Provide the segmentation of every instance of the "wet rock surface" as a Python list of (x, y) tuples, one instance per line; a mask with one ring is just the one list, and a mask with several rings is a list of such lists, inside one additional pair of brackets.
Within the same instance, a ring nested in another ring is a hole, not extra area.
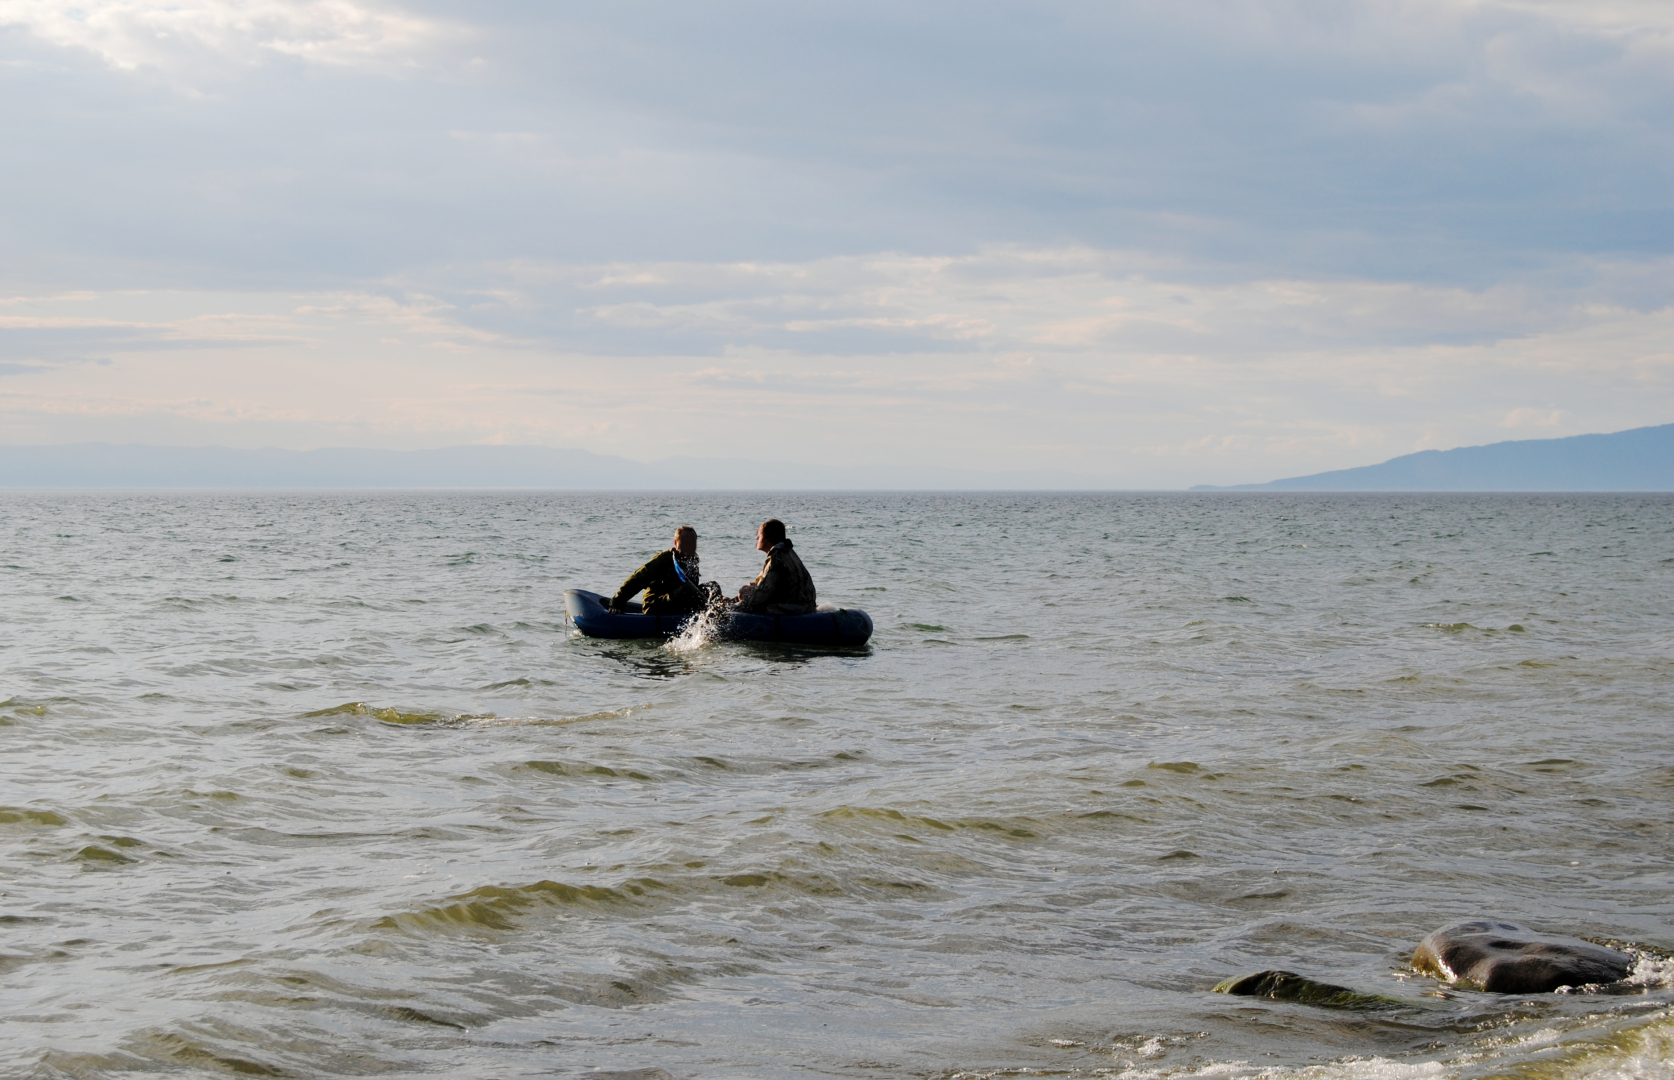
[(1634, 963), (1627, 954), (1577, 938), (1542, 934), (1515, 923), (1489, 919), (1476, 919), (1450, 924), (1430, 934), (1417, 948), (1410, 962), (1415, 969), (1448, 980), (1499, 993), (1547, 993), (1563, 986), (1612, 983), (1626, 977)]
[(1212, 992), (1333, 1008), (1371, 1008), (1400, 1003), (1393, 999), (1361, 993), (1342, 986), (1316, 981), (1292, 972), (1280, 970), (1269, 970), (1225, 980), (1215, 986)]

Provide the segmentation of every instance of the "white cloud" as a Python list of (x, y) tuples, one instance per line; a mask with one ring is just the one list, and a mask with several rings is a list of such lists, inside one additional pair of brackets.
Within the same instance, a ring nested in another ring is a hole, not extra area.
[(1565, 26), (1617, 34), (1633, 34), (1674, 35), (1674, 8), (1664, 0), (1463, 0), (1467, 8), (1481, 10), (1501, 10), (1525, 13)]
[[(1237, 356), (1283, 348), (1334, 348), (1346, 343), (1441, 343), (1514, 337), (1593, 321), (1585, 292), (1554, 305), (1550, 291), (1519, 283), (1479, 289), (1401, 282), (1256, 278), (1221, 284), (1203, 282), (1203, 269), (1130, 253), (1078, 247), (1045, 249), (997, 246), (962, 257), (864, 256), (778, 264), (622, 264), (568, 271), (585, 293), (610, 293), (612, 301), (579, 307), (582, 323), (687, 336), (715, 336), (737, 344), (767, 338), (787, 344), (800, 338), (806, 351), (826, 351), (833, 331), (872, 331), (927, 350), (951, 342), (986, 349), (1073, 355), (1112, 350), (1127, 354)], [(1667, 265), (1646, 272), (1674, 274)]]
[(53, 45), (88, 50), (113, 67), (126, 70), (149, 68), (172, 70), (205, 52), (224, 60), (249, 64), (276, 53), (311, 63), (345, 66), (380, 66), (413, 58), (441, 35), (439, 24), (400, 11), (342, 0), (177, 0), (168, 4), (135, 0), (0, 0), (0, 25), (20, 26)]
[(1511, 429), (1557, 429), (1568, 416), (1567, 410), (1554, 409), (1517, 408), (1507, 413), (1500, 426)]

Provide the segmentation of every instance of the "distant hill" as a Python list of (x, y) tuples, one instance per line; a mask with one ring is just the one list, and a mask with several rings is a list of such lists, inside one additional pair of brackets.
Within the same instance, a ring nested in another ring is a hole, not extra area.
[(88, 443), (44, 446), (0, 446), (0, 488), (174, 488), (299, 489), (453, 488), (591, 490), (989, 490), (1108, 488), (1096, 479), (1052, 471), (997, 473), (926, 466), (817, 466), (783, 462), (677, 457), (649, 463), (579, 450), (526, 446), (479, 445), (409, 451), (337, 448), (306, 451)]
[(1380, 464), (1254, 484), (1219, 487), (1201, 485), (1191, 490), (1229, 491), (1674, 491), (1674, 423), (1607, 434), (1590, 434), (1557, 439), (1521, 440), (1441, 451), (1431, 450), (1397, 457)]

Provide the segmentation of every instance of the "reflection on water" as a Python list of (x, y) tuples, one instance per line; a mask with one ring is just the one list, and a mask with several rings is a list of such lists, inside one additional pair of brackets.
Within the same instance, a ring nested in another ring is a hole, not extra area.
[[(0, 1002), (8, 1019), (0, 1075), (286, 1075), (980, 1076), (1245, 1077), (1668, 1076), (1674, 1041), (1668, 850), (1674, 850), (1674, 741), (1668, 741), (1674, 500), (1631, 496), (629, 496), (397, 495), (12, 496), (0, 532), (7, 595), (0, 708)], [(676, 518), (699, 528), (705, 571), (730, 584), (755, 575), (754, 524), (771, 515), (787, 520), (824, 599), (870, 611), (877, 635), (859, 650), (732, 642), (710, 625), (674, 641), (589, 641), (558, 615), (565, 588), (610, 588), (659, 548)], [(1418, 939), (1444, 923), (1483, 914), (1639, 950), (1628, 985), (1512, 999), (1443, 985), (1405, 966)], [(1351, 996), (1238, 997), (1210, 992), (1222, 980), (1279, 969)]]
[(668, 649), (663, 639), (628, 640), (584, 639), (577, 633), (578, 642), (585, 642), (584, 648), (598, 656), (614, 661), (635, 677), (651, 679), (671, 679), (699, 671), (699, 665), (683, 652)]

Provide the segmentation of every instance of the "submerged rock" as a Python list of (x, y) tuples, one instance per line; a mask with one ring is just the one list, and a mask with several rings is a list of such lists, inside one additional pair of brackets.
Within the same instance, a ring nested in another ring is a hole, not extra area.
[(1627, 976), (1633, 965), (1632, 957), (1620, 952), (1576, 938), (1541, 934), (1517, 924), (1495, 920), (1481, 919), (1453, 923), (1430, 934), (1417, 948), (1410, 963), (1416, 969), (1448, 980), (1500, 993), (1548, 993), (1560, 987), (1615, 982)]
[(1289, 971), (1270, 970), (1225, 980), (1213, 987), (1213, 992), (1336, 1008), (1371, 1008), (1400, 1003), (1393, 999), (1360, 993), (1346, 987), (1315, 981)]

